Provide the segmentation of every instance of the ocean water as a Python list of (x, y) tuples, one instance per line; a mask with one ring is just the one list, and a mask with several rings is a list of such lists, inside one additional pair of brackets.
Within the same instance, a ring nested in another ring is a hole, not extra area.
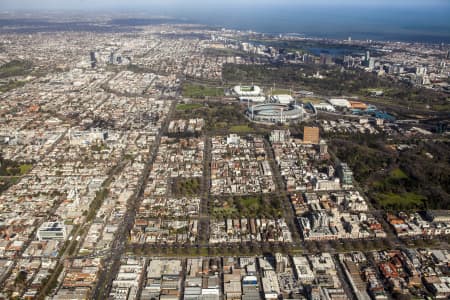
[(295, 33), (302, 34), (308, 37), (318, 37), (344, 39), (349, 38), (363, 40), (381, 40), (441, 43), (450, 44), (450, 0), (125, 0), (80, 0), (74, 1), (52, 0), (0, 0), (0, 13), (9, 9), (34, 9), (38, 11), (49, 10), (81, 10), (85, 13), (97, 13), (101, 11), (110, 11), (122, 13), (130, 18), (162, 16), (174, 17), (185, 21), (228, 28), (269, 33)]
[(425, 5), (414, 6), (402, 5), (373, 5), (369, 6), (357, 5), (339, 5), (330, 1), (330, 5), (303, 5), (299, 4), (277, 5), (267, 5), (259, 6), (258, 1), (254, 1), (254, 5), (242, 5), (241, 7), (221, 5), (189, 8), (189, 5), (178, 9), (166, 9), (166, 14), (195, 21), (204, 24), (236, 29), (270, 33), (296, 33), (303, 34), (309, 37), (319, 37), (345, 39), (351, 35), (352, 39), (406, 41), (450, 44), (450, 0), (429, 6)]

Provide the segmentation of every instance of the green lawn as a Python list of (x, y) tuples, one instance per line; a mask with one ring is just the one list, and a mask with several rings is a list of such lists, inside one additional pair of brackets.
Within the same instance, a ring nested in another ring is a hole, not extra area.
[(5, 162), (1, 169), (0, 170), (0, 176), (22, 176), (29, 172), (29, 171), (33, 166), (32, 164), (28, 164), (26, 163), (20, 164), (16, 162), (12, 161), (14, 162)]
[(219, 122), (215, 123), (215, 128), (227, 128), (228, 124), (227, 122)]
[(176, 109), (182, 111), (188, 110), (192, 110), (197, 109), (202, 107), (202, 104), (196, 103), (192, 103), (188, 104), (177, 104)]
[(23, 164), (19, 166), (20, 170), (20, 175), (24, 175), (24, 174), (28, 173), (28, 171), (34, 166), (30, 164)]
[(203, 86), (205, 85), (188, 84), (184, 84), (182, 88), (182, 94), (184, 97), (193, 98), (198, 98), (202, 99), (206, 97), (217, 97), (224, 96), (224, 89), (222, 88)]
[(398, 180), (403, 179), (407, 179), (408, 177), (406, 173), (402, 170), (399, 168), (394, 168), (390, 173), (390, 178), (392, 178)]
[(379, 180), (374, 181), (371, 185), (375, 188), (379, 189), (383, 189), (383, 187), (396, 186), (401, 185), (403, 186), (405, 182), (409, 179), (408, 175), (402, 170), (399, 168), (394, 168), (389, 172), (389, 176), (385, 176), (385, 177)]
[(230, 132), (239, 133), (251, 133), (255, 131), (250, 127), (247, 125), (235, 125), (230, 127)]
[(178, 104), (174, 117), (176, 119), (185, 119), (200, 118), (204, 119), (206, 124), (205, 129), (207, 131), (219, 130), (222, 135), (225, 130), (232, 132), (245, 134), (254, 132), (263, 127), (254, 128), (244, 114), (244, 108), (239, 105), (236, 101), (231, 101), (226, 104), (214, 101), (210, 101), (207, 103)]
[(263, 201), (262, 197), (244, 196), (240, 197), (234, 197), (232, 206), (233, 205), (231, 209), (226, 210), (226, 212), (237, 212), (241, 215), (246, 216), (255, 216), (259, 213), (261, 213), (266, 210), (265, 209), (264, 201)]
[(391, 193), (378, 193), (374, 195), (376, 199), (381, 206), (386, 209), (404, 210), (415, 209), (419, 207), (423, 207), (424, 201), (427, 199), (423, 196), (415, 193), (408, 192), (408, 193), (397, 194)]
[(275, 89), (271, 91), (271, 94), (274, 95), (286, 95), (286, 94), (290, 95), (291, 93), (292, 92), (288, 89)]
[(258, 210), (260, 207), (262, 203), (261, 204), (261, 199), (259, 199), (256, 197), (244, 197), (240, 202), (240, 203), (245, 209), (250, 210)]

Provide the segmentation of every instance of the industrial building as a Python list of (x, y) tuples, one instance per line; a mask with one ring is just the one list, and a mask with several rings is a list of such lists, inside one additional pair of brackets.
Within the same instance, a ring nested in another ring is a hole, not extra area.
[(364, 103), (359, 101), (349, 101), (350, 107), (351, 109), (355, 109), (366, 110), (368, 108), (367, 104)]
[(335, 112), (336, 110), (333, 105), (326, 103), (320, 103), (318, 104), (312, 104), (316, 110), (318, 110), (330, 112)]
[(37, 237), (40, 241), (51, 240), (65, 240), (67, 236), (66, 231), (65, 225), (61, 222), (44, 222), (38, 230), (37, 233)]
[(305, 126), (304, 129), (303, 143), (314, 144), (319, 144), (320, 139), (319, 136), (319, 128), (317, 127), (311, 127)]
[(343, 108), (349, 108), (351, 107), (350, 102), (346, 99), (337, 98), (333, 98), (329, 100), (329, 103), (336, 107)]

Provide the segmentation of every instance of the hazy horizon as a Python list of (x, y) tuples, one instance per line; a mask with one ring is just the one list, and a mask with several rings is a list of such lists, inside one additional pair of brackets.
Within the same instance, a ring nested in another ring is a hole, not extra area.
[(253, 0), (229, 0), (225, 1), (195, 0), (188, 1), (184, 0), (81, 0), (38, 0), (2, 0), (0, 7), (1, 10), (46, 10), (50, 9), (65, 10), (82, 10), (103, 9), (107, 10), (114, 9), (140, 9), (145, 8), (149, 9), (154, 8), (178, 9), (191, 7), (204, 9), (209, 8), (237, 6), (247, 5), (254, 6), (277, 6), (286, 5), (309, 6), (340, 6), (373, 7), (388, 6), (392, 7), (399, 6), (407, 6), (434, 7), (448, 4), (448, 0), (374, 0), (370, 1), (350, 0), (282, 0), (275, 1), (271, 0), (260, 0), (256, 2)]
[(33, 16), (40, 17), (44, 11), (52, 10), (92, 12), (94, 14), (102, 11), (107, 12), (126, 12), (131, 14), (135, 13), (141, 16), (165, 16), (185, 19), (193, 22), (235, 29), (272, 33), (281, 33), (294, 32), (311, 36), (338, 38), (345, 38), (349, 35), (356, 39), (418, 41), (440, 43), (450, 43), (450, 19), (447, 14), (450, 10), (450, 1), (442, 0), (421, 1), (417, 0), (389, 0), (367, 1), (345, 0), (339, 1), (313, 0), (280, 0), (276, 1), (262, 0), (257, 2), (248, 0), (211, 1), (201, 0), (188, 1), (176, 0), (155, 0), (151, 1), (137, 0), (124, 1), (120, 0), (85, 0), (71, 1), (49, 0), (2, 0), (0, 7), (0, 12), (13, 11), (30, 11)]

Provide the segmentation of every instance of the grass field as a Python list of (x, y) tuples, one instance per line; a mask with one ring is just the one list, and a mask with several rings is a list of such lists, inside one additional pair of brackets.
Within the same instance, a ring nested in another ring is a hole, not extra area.
[(398, 194), (390, 193), (379, 193), (375, 194), (375, 197), (378, 202), (383, 208), (387, 209), (404, 210), (415, 209), (419, 207), (423, 207), (425, 198), (424, 196), (414, 193), (407, 193)]
[[(421, 110), (427, 110), (426, 105), (428, 104), (423, 102), (417, 101), (411, 101), (407, 104), (399, 102), (392, 98), (386, 97), (365, 97), (364, 100), (375, 105), (379, 104), (388, 107), (392, 109), (394, 108), (403, 109), (407, 108)], [(434, 103), (430, 103), (430, 108), (428, 109), (432, 111), (436, 111), (440, 112), (450, 110), (450, 102), (448, 99), (448, 103), (440, 103), (442, 104)]]
[(247, 125), (234, 125), (236, 126), (231, 126), (229, 130), (234, 133), (251, 133), (255, 131), (252, 128)]
[(22, 176), (26, 174), (33, 166), (32, 164), (28, 164), (24, 163), (25, 164), (15, 164), (6, 166), (6, 164), (4, 167), (0, 169), (0, 176)]
[(243, 208), (250, 211), (254, 210), (258, 210), (262, 204), (262, 201), (256, 197), (247, 197), (241, 199), (240, 204)]
[(176, 109), (181, 111), (192, 110), (197, 109), (202, 107), (204, 105), (197, 103), (190, 103), (188, 104), (177, 104)]
[(399, 168), (394, 168), (390, 173), (390, 178), (397, 179), (395, 180), (407, 179), (408, 177), (406, 173)]
[(217, 217), (228, 217), (247, 216), (251, 216), (255, 215), (263, 209), (263, 199), (256, 197), (249, 196), (245, 197), (236, 197), (232, 200), (227, 200), (223, 202), (221, 206), (214, 206), (212, 213)]
[[(290, 95), (291, 93), (292, 92), (288, 89), (275, 89), (271, 91), (271, 95), (286, 95), (286, 94)], [(270, 89), (267, 89), (268, 92), (270, 92)]]
[(372, 184), (373, 187), (379, 188), (388, 185), (398, 185), (402, 180), (406, 180), (409, 178), (407, 174), (402, 170), (399, 168), (394, 168), (389, 172), (388, 176), (386, 176), (381, 180), (374, 181)]
[(28, 171), (34, 166), (30, 164), (23, 164), (19, 166), (20, 170), (20, 175), (24, 175), (24, 174), (28, 173)]
[(222, 88), (203, 86), (205, 85), (188, 84), (184, 84), (182, 88), (182, 94), (184, 97), (193, 98), (197, 98), (202, 99), (206, 97), (217, 97), (224, 96), (224, 89)]
[(222, 128), (226, 128), (228, 127), (228, 123), (226, 122), (216, 122), (215, 124), (215, 128), (222, 129)]

